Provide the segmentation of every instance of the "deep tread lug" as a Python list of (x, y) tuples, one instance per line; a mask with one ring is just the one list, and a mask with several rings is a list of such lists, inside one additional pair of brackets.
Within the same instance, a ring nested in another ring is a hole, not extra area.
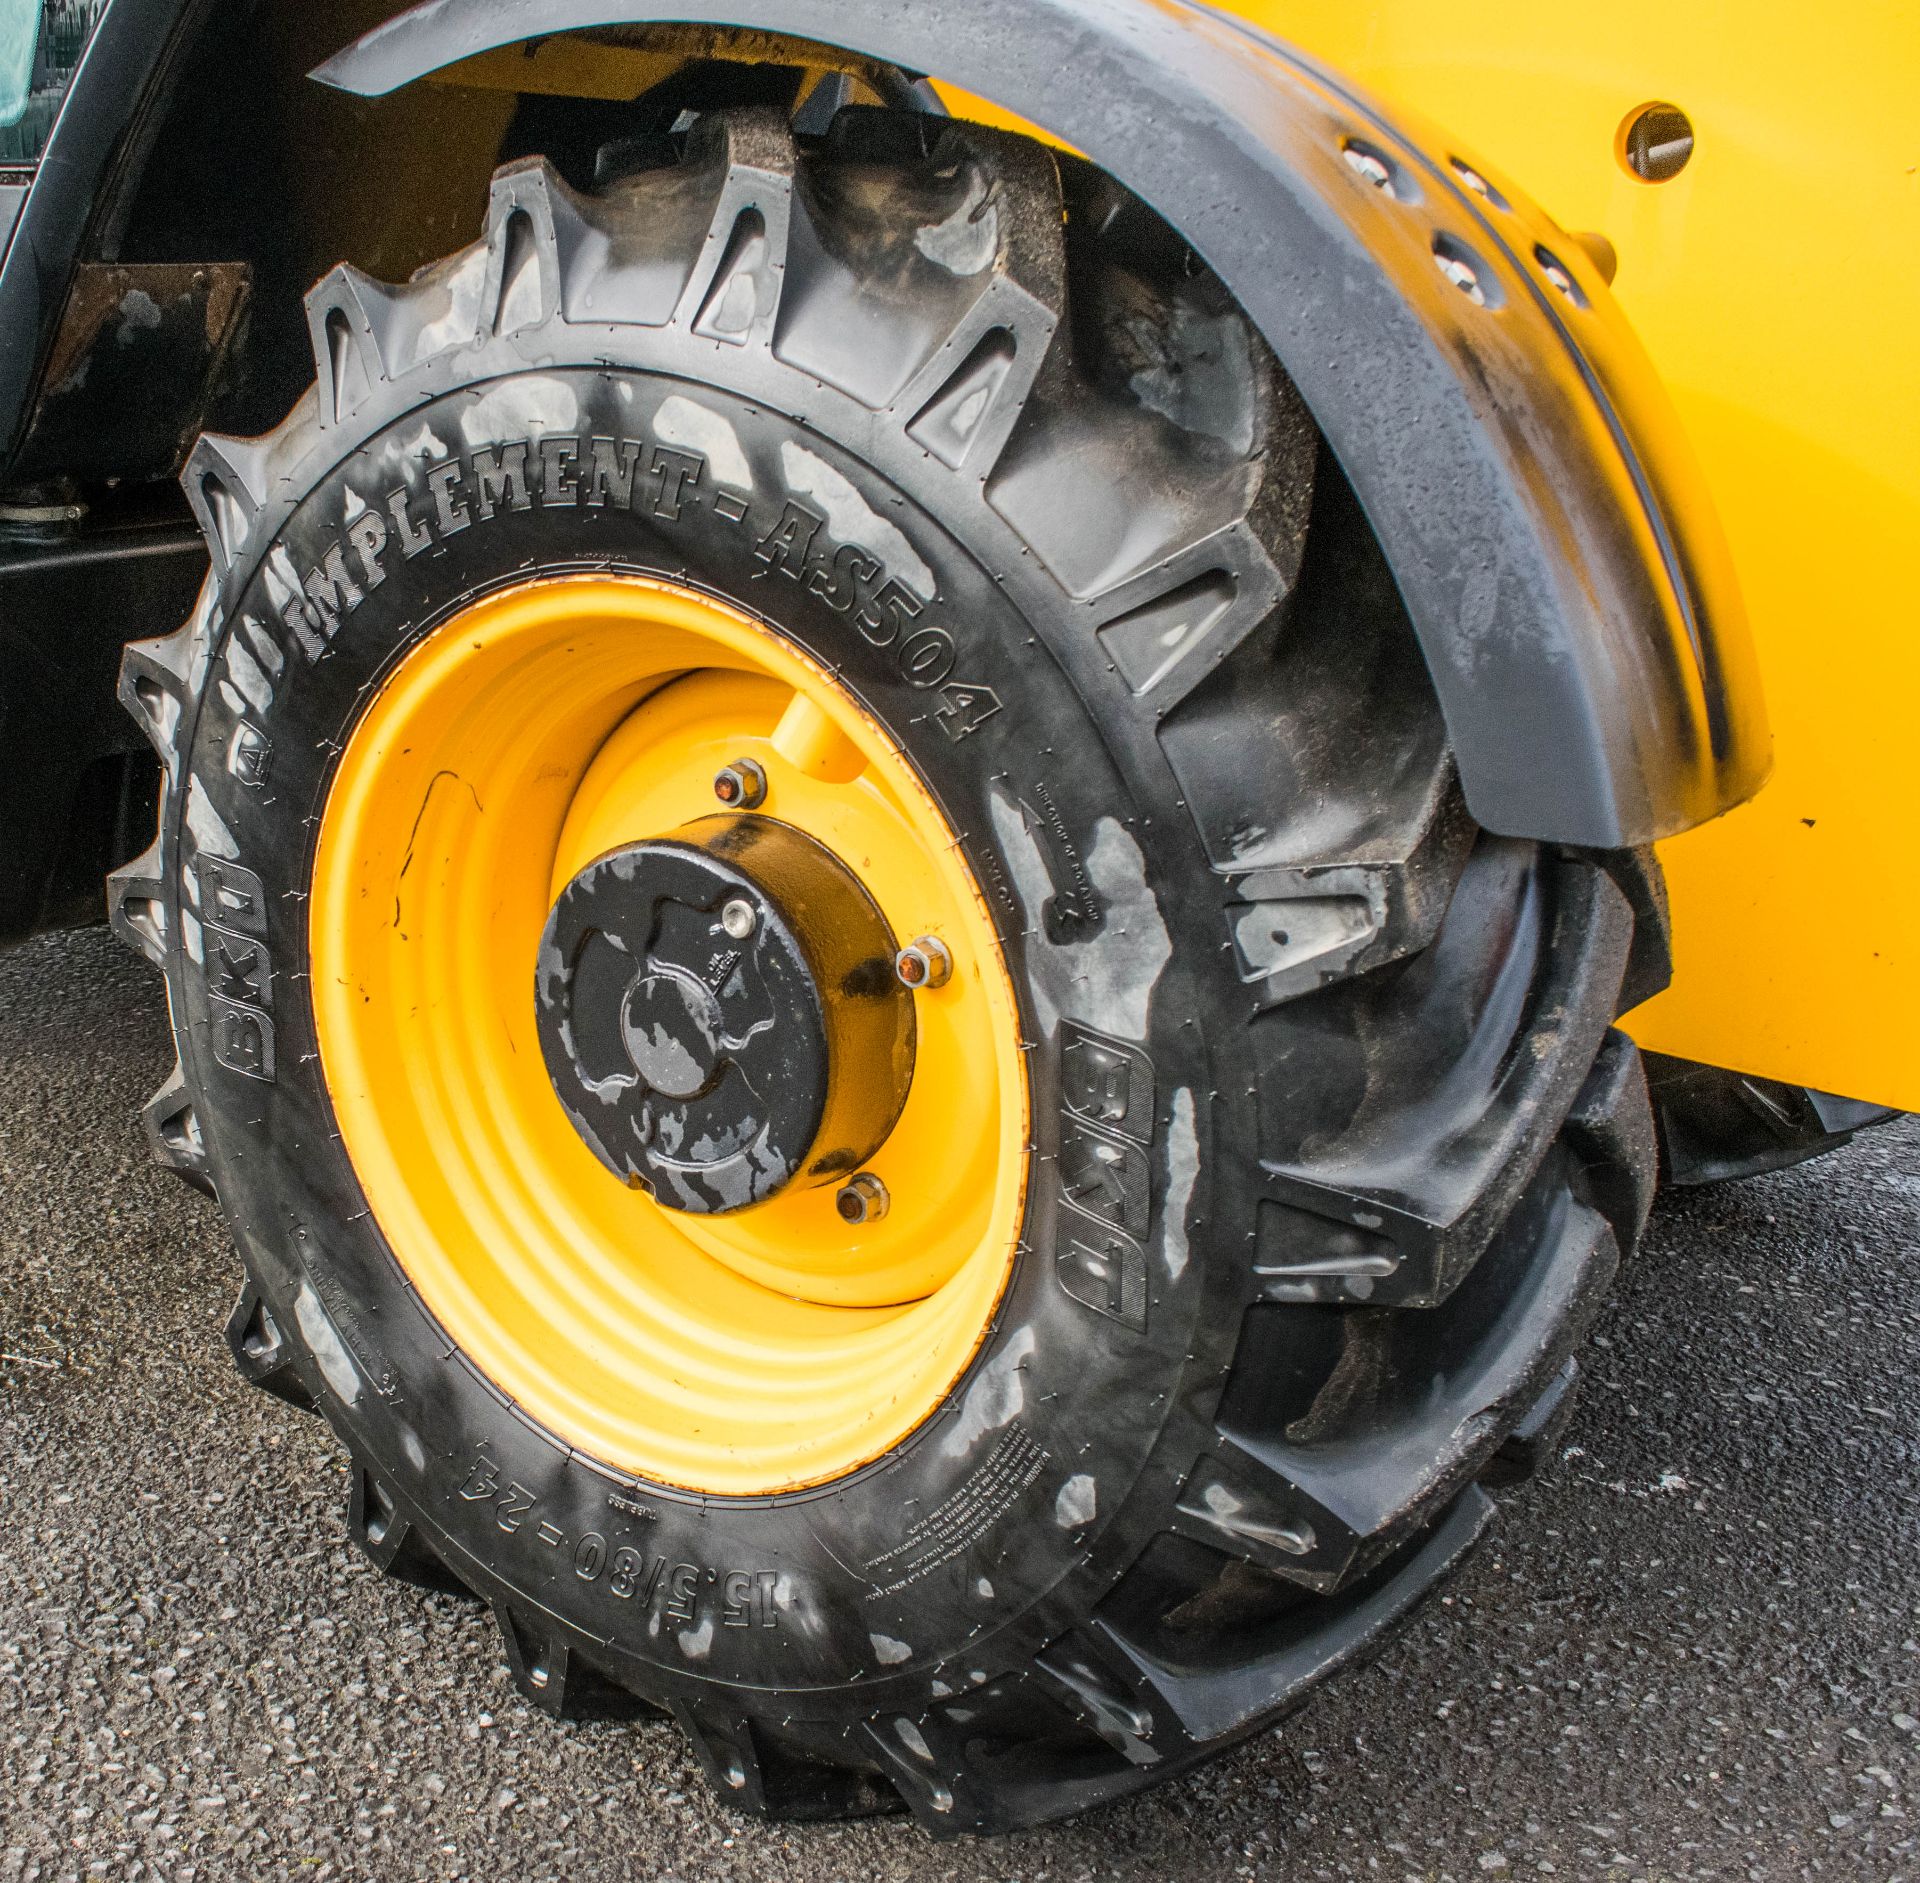
[(545, 159), (529, 158), (496, 171), (490, 187), (486, 240), (487, 263), (480, 303), (481, 324), (476, 341), (540, 326), (563, 316), (562, 282), (567, 252), (576, 247), (584, 224), (576, 200)]
[(1485, 1492), (1470, 1486), (1412, 1551), (1342, 1597), (1316, 1628), (1302, 1635), (1290, 1632), (1276, 1645), (1226, 1669), (1177, 1667), (1122, 1630), (1105, 1630), (1152, 1686), (1186, 1735), (1196, 1743), (1219, 1743), (1298, 1703), (1308, 1690), (1342, 1668), (1378, 1652), (1391, 1632), (1475, 1545), (1494, 1512)]
[(703, 338), (728, 345), (767, 344), (771, 339), (781, 296), (792, 217), (793, 184), (796, 156), (790, 127), (775, 109), (754, 108), (700, 121), (696, 136), (712, 123), (722, 141), (726, 174), (705, 240), (672, 319)]
[(1630, 1038), (1616, 1030), (1609, 1034), (1567, 1119), (1566, 1137), (1575, 1166), (1573, 1183), (1609, 1219), (1624, 1259), (1636, 1249), (1652, 1206), (1659, 1169), (1655, 1125), (1639, 1050)]
[(683, 1700), (673, 1700), (668, 1707), (672, 1717), (685, 1734), (708, 1783), (721, 1802), (732, 1809), (758, 1816), (776, 1816), (770, 1807), (753, 1725), (744, 1715), (735, 1714), (721, 1719), (699, 1713)]
[(165, 967), (169, 945), (168, 924), (164, 896), (164, 868), (158, 838), (137, 858), (111, 873), (107, 880), (109, 920), (115, 933), (157, 968)]
[(472, 1592), (446, 1565), (400, 1508), (393, 1494), (369, 1467), (355, 1458), (351, 1466), (348, 1521), (350, 1537), (378, 1570), (398, 1580), (431, 1592), (470, 1597)]
[(1100, 1647), (1082, 1632), (1058, 1640), (1034, 1658), (1038, 1675), (1085, 1725), (1135, 1767), (1161, 1764), (1164, 1754), (1154, 1743), (1157, 1724), (1154, 1711), (1135, 1690), (1138, 1674), (1126, 1680), (1110, 1665)]
[(119, 700), (139, 725), (167, 772), (177, 769), (179, 732), (198, 677), (196, 663), (205, 643), (195, 632), (197, 621), (191, 621), (172, 635), (129, 644), (123, 651), (117, 686)]
[(204, 1139), (181, 1066), (176, 1062), (173, 1072), (143, 1108), (143, 1122), (154, 1161), (209, 1197), (215, 1195)]
[(383, 335), (393, 324), (397, 297), (385, 285), (344, 263), (322, 278), (305, 298), (308, 333), (315, 364), (320, 426), (328, 430), (350, 419), (388, 374)]
[(950, 468), (983, 477), (989, 474), (1017, 425), (1052, 341), (1055, 321), (1050, 311), (1022, 290), (996, 283), (898, 398), (897, 410), (906, 415), (906, 435)]
[(1234, 879), (1226, 919), (1241, 977), (1251, 988), (1261, 1011), (1420, 952), (1435, 938), (1473, 843), (1473, 826), (1457, 793), (1449, 788), (1436, 796), (1429, 820), (1400, 855), (1292, 868), (1266, 868)]
[[(876, 126), (853, 113), (851, 135), (838, 135), (796, 196), (784, 302), (774, 348), (782, 361), (841, 390), (886, 417), (932, 458), (984, 480), (1010, 437), (1049, 356), (1065, 299), (1057, 171), (1046, 156), (976, 127), (946, 127), (931, 152), (886, 160), (870, 147)], [(855, 197), (858, 235), (836, 234), (836, 199), (843, 189)], [(884, 204), (870, 195), (879, 168), (893, 169), (895, 195)], [(865, 336), (890, 333), (890, 344), (876, 347)]]
[(1287, 581), (1244, 520), (1174, 551), (1159, 563), (1091, 599), (1094, 635), (1127, 691), (1155, 715), (1164, 714), (1202, 682), (1275, 611), (1287, 591)]
[(1298, 1486), (1271, 1472), (1228, 1457), (1206, 1456), (1197, 1461), (1176, 1498), (1174, 1531), (1296, 1584), (1323, 1592), (1335, 1588), (1355, 1557), (1360, 1541), (1352, 1529)]
[(663, 1709), (611, 1680), (583, 1658), (558, 1625), (540, 1613), (495, 1600), (492, 1605), (515, 1686), (529, 1703), (558, 1719), (631, 1721), (664, 1717)]
[(291, 1347), (252, 1279), (247, 1279), (225, 1326), (226, 1339), (238, 1370), (247, 1382), (302, 1410), (316, 1412), (318, 1404), (301, 1376)]
[(1534, 1477), (1549, 1461), (1575, 1409), (1580, 1368), (1577, 1358), (1569, 1358), (1533, 1407), (1494, 1452), (1478, 1482), (1493, 1488), (1507, 1488)]
[(923, 1832), (941, 1842), (965, 1832), (995, 1829), (993, 1802), (973, 1784), (964, 1759), (961, 1737), (935, 1711), (919, 1715), (885, 1714), (863, 1723), (862, 1736)]
[(181, 475), (182, 485), (206, 542), (216, 577), (224, 579), (242, 556), (270, 488), (269, 449), (271, 438), (251, 439), (206, 433), (196, 441)]
[[(1443, 1378), (1415, 1401), (1377, 1407), (1363, 1392), (1357, 1411), (1333, 1414), (1333, 1428), (1307, 1442), (1291, 1425), (1276, 1432), (1235, 1410), (1224, 1415), (1221, 1432), (1243, 1459), (1240, 1470), (1270, 1474), (1275, 1502), (1300, 1499), (1323, 1514), (1314, 1527), (1319, 1548), (1294, 1568), (1270, 1559), (1273, 1572), (1322, 1590), (1339, 1587), (1432, 1519), (1433, 1511), (1479, 1474), (1503, 1437), (1545, 1393), (1598, 1308), (1617, 1266), (1617, 1248), (1605, 1217), (1562, 1192), (1547, 1234), (1551, 1241), (1526, 1270), (1525, 1292), (1474, 1308), (1487, 1325), (1468, 1324)], [(1354, 1377), (1377, 1376), (1394, 1365), (1390, 1352), (1369, 1351), (1374, 1325), (1365, 1318), (1348, 1320), (1345, 1329)], [(1346, 1559), (1330, 1576), (1319, 1550), (1346, 1551)]]
[[(1538, 1168), (1578, 1098), (1607, 1033), (1632, 925), (1627, 904), (1609, 878), (1583, 864), (1566, 865), (1566, 894), (1545, 943), (1554, 964), (1535, 1002), (1535, 1013), (1553, 1015), (1550, 1026), (1530, 1017), (1534, 1050), (1508, 1058), (1498, 1078), (1445, 1111), (1430, 1113), (1421, 1126), (1426, 1141), (1416, 1144), (1397, 1126), (1378, 1151), (1369, 1150), (1363, 1122), (1350, 1123), (1340, 1163), (1264, 1158), (1270, 1196), (1260, 1207), (1254, 1263), (1268, 1299), (1287, 1303), (1411, 1307), (1439, 1307), (1464, 1280)], [(1417, 1185), (1393, 1174), (1411, 1169), (1422, 1173)]]

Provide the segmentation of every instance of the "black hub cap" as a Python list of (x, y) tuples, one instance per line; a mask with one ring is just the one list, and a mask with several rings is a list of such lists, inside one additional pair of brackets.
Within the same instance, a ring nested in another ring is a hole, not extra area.
[(671, 1208), (713, 1214), (764, 1201), (797, 1179), (826, 1182), (855, 1170), (886, 1139), (905, 1101), (915, 1053), (913, 1001), (893, 972), (894, 938), (864, 887), (831, 853), (794, 828), (757, 815), (707, 817), (668, 835), (613, 851), (582, 870), (564, 889), (545, 927), (537, 971), (538, 1032), (550, 1079), (572, 1122), (603, 1165)]

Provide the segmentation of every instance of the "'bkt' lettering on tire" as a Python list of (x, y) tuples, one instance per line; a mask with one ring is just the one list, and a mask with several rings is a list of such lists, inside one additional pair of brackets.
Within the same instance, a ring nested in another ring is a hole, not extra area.
[(1150, 1208), (1149, 1149), (1154, 1129), (1154, 1072), (1148, 1057), (1137, 1048), (1068, 1022), (1060, 1031), (1061, 1150), (1055, 1166), (1061, 1194), (1056, 1278), (1067, 1295), (1098, 1313), (1144, 1334), (1148, 1312), (1147, 1263), (1138, 1238), (1146, 1233)]
[(268, 942), (267, 898), (258, 875), (231, 860), (203, 855), (195, 863), (203, 937), (203, 967), (209, 999), (212, 1049), (219, 1064), (241, 1076), (269, 1083), (275, 1079), (274, 1034), (270, 1013), (274, 998), (274, 974)]

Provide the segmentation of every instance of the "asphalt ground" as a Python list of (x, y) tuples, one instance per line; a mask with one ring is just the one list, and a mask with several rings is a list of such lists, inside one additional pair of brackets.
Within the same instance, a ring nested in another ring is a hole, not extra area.
[(484, 1879), (484, 1883), (925, 1880), (1351, 1878), (1920, 1879), (1920, 1511), (1916, 1504), (1920, 1126), (1897, 1124), (1823, 1163), (1715, 1192), (1668, 1196), (1592, 1347), (1584, 1390), (1556, 1463), (1507, 1502), (1491, 1541), (1379, 1660), (1196, 1778), (1070, 1825), (990, 1843), (931, 1844), (905, 1820), (774, 1828), (729, 1817), (711, 1800), (673, 1729), (558, 1726), (518, 1700), (481, 1610), (383, 1581), (346, 1541), (342, 1458), (322, 1424), (238, 1383), (220, 1333), (239, 1273), (213, 1208), (149, 1167), (135, 1112), (169, 1060), (158, 979), (97, 931), (0, 955), (0, 1806), (0, 1879)]

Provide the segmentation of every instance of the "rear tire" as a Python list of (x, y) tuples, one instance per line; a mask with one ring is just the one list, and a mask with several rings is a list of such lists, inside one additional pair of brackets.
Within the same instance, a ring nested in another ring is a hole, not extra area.
[[(1612, 1028), (1634, 947), (1635, 860), (1580, 857), (1474, 829), (1409, 623), (1337, 467), (1256, 333), (1168, 229), (1104, 179), (1021, 138), (855, 111), (803, 149), (770, 112), (703, 117), (673, 161), (581, 199), (536, 161), (496, 176), (486, 240), (398, 288), (339, 269), (309, 297), (319, 384), (268, 438), (202, 440), (186, 475), (214, 560), (199, 609), (178, 635), (129, 649), (122, 691), (166, 765), (159, 837), (112, 885), (119, 930), (166, 971), (181, 1065), (147, 1113), (160, 1160), (219, 1196), (248, 1269), (233, 1345), (251, 1378), (323, 1410), (354, 1457), (353, 1534), (383, 1568), (465, 1585), (493, 1605), (522, 1691), (556, 1714), (672, 1713), (726, 1801), (777, 1816), (908, 1808), (934, 1834), (1027, 1826), (1140, 1790), (1264, 1726), (1381, 1637), (1475, 1541), (1491, 1512), (1481, 1482), (1525, 1470), (1566, 1399), (1577, 1344), (1649, 1203), (1653, 1138), (1635, 1049)], [(524, 1412), (446, 1334), (406, 1273), (341, 1141), (313, 1013), (307, 905), (335, 767), (386, 678), (458, 607), (532, 578), (584, 571), (671, 578), (755, 616), (828, 668), (899, 745), (951, 825), (994, 917), (1026, 1040), (1033, 1128), (1019, 1256), (979, 1352), (935, 1413), (869, 1464), (796, 1492), (712, 1497), (616, 1468)]]

